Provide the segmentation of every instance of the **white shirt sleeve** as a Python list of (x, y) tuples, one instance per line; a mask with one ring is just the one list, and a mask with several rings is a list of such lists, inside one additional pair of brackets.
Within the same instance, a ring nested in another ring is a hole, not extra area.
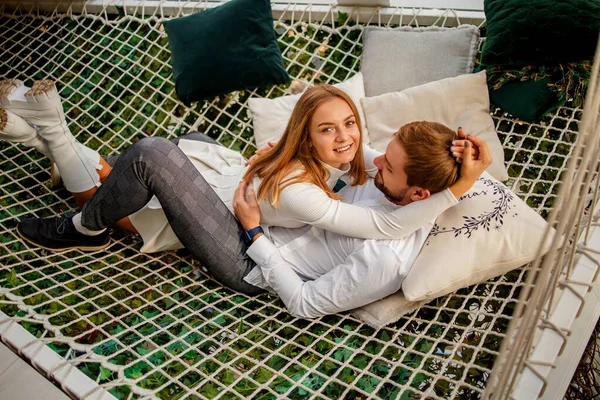
[(323, 191), (315, 185), (308, 183), (297, 183), (289, 186), (282, 191), (280, 196), (279, 207), (280, 216), (292, 219), (330, 231), (347, 236), (366, 239), (400, 239), (412, 233), (437, 217), (448, 208), (459, 203), (449, 189), (432, 195), (427, 199), (414, 202), (393, 211), (377, 210), (365, 206), (355, 205), (332, 199)]
[(266, 236), (261, 236), (248, 248), (247, 253), (259, 266), (267, 283), (276, 291), (292, 315), (303, 318), (312, 318), (356, 308), (373, 302), (398, 291), (405, 276), (398, 256), (389, 246), (382, 242), (374, 241), (365, 241), (343, 262), (324, 275), (314, 280), (303, 282), (290, 265), (281, 257), (277, 248)]
[(377, 175), (378, 169), (374, 163), (374, 159), (382, 154), (382, 153), (366, 145), (362, 145), (366, 173), (369, 177), (373, 178)]

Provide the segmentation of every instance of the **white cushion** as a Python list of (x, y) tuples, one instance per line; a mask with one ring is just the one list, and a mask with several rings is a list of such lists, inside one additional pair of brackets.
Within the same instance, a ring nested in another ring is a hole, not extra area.
[(386, 93), (403, 90), (415, 86), (449, 77), (472, 73), (479, 42), (479, 29), (471, 25), (464, 25), (457, 28), (429, 27), (402, 27), (394, 29), (377, 27), (367, 27), (363, 34), (363, 50), (361, 60), (361, 71), (364, 77), (366, 95), (370, 97)]
[(413, 264), (402, 285), (402, 290), (373, 303), (353, 310), (352, 314), (360, 320), (377, 329), (393, 323), (406, 314), (415, 310), (433, 299), (506, 273), (531, 261), (536, 257), (538, 248), (544, 239), (542, 255), (548, 251), (555, 233), (553, 228), (546, 237), (547, 222), (506, 187), (485, 172), (469, 192), (460, 198), (458, 204), (447, 210), (439, 216), (424, 246)]
[(403, 91), (384, 94), (379, 96), (361, 99), (363, 110), (366, 116), (372, 148), (384, 152), (394, 132), (407, 123), (424, 120), (443, 124), (454, 130), (463, 127), (466, 133), (484, 139), (488, 144), (493, 160), (487, 171), (497, 179), (503, 181), (509, 179), (504, 163), (504, 155), (502, 145), (496, 133), (494, 123), (489, 113), (489, 98), (485, 71), (477, 73), (448, 78), (407, 89)]
[(375, 302), (356, 309), (352, 310), (352, 315), (373, 328), (379, 329), (398, 320), (403, 316), (419, 308), (428, 301), (407, 301), (401, 290), (395, 293)]
[(555, 232), (552, 228), (545, 237), (548, 224), (544, 219), (504, 185), (485, 172), (468, 193), (461, 197), (458, 204), (447, 210), (439, 216), (422, 249), (402, 284), (402, 289), (406, 299), (410, 301), (418, 301), (432, 299), (503, 274), (533, 260), (545, 236), (543, 254), (548, 251)]
[[(283, 134), (293, 110), (301, 94), (285, 96), (273, 99), (259, 98), (251, 98), (248, 103), (253, 120), (254, 131), (254, 135), (256, 142), (258, 148), (262, 148), (269, 142), (277, 142)], [(362, 74), (359, 72), (351, 78), (341, 83), (333, 85), (347, 93), (352, 99), (357, 107), (362, 124), (363, 132), (363, 144), (370, 144), (369, 136), (365, 126), (365, 118), (360, 105), (360, 99), (365, 97), (363, 78)]]

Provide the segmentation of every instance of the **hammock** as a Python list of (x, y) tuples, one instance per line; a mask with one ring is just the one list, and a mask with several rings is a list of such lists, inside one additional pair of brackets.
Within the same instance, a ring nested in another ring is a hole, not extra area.
[[(578, 305), (570, 307), (568, 324), (550, 318), (562, 295), (572, 294), (581, 303), (596, 276), (576, 275), (579, 254), (597, 271), (597, 250), (585, 244), (577, 248), (584, 225), (576, 222), (589, 221), (596, 202), (596, 174), (576, 174), (576, 159), (584, 171), (596, 172), (599, 134), (592, 135), (598, 116), (598, 97), (589, 96), (585, 121), (580, 108), (564, 107), (538, 124), (524, 124), (496, 109), (491, 111), (504, 148), (510, 178), (507, 185), (541, 215), (555, 221), (572, 241), (561, 248), (557, 242), (544, 264), (537, 263), (435, 300), (386, 328), (375, 330), (346, 313), (310, 320), (291, 318), (276, 295), (264, 294), (250, 299), (218, 284), (185, 251), (140, 254), (138, 237), (116, 232), (109, 249), (91, 254), (74, 251), (56, 254), (28, 247), (15, 234), (16, 223), (27, 215), (50, 216), (77, 207), (67, 191), (48, 188), (49, 161), (35, 151), (0, 141), (0, 338), (75, 398), (89, 399), (132, 398), (386, 398), (503, 398), (514, 389), (535, 397), (556, 380), (546, 378), (556, 358), (530, 358), (530, 347), (542, 342), (547, 332), (559, 337), (554, 354), (541, 344), (532, 351), (556, 355), (568, 333), (572, 332), (569, 342), (586, 341), (590, 331), (571, 327)], [(170, 138), (195, 130), (205, 132), (226, 146), (251, 156), (255, 149), (246, 100), (252, 96), (275, 97), (287, 94), (280, 87), (238, 92), (187, 108), (176, 99), (170, 73), (167, 39), (160, 22), (172, 15), (183, 15), (214, 3), (116, 2), (91, 1), (84, 4), (0, 4), (0, 40), (3, 44), (0, 79), (57, 79), (72, 132), (82, 142), (106, 155), (124, 149), (141, 136), (156, 135)], [(275, 27), (291, 77), (312, 83), (339, 83), (358, 71), (363, 27), (369, 24), (454, 26), (464, 23), (483, 24), (482, 14), (449, 10), (323, 6), (274, 4)], [(536, 299), (534, 307), (523, 309), (522, 294)], [(563, 203), (570, 213), (557, 216), (552, 206)], [(598, 312), (587, 318), (582, 310), (583, 321), (594, 326)], [(562, 178), (565, 182), (561, 191), (581, 196), (556, 196)]]

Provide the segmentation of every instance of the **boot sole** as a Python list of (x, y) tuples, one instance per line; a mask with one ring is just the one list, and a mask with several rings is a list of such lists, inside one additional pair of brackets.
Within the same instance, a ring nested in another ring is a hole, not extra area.
[[(24, 108), (30, 108), (33, 104), (46, 102), (59, 96), (54, 80), (35, 80), (33, 85), (24, 95), (26, 101), (18, 100), (10, 100), (9, 97), (13, 92), (25, 84), (19, 79), (9, 79), (7, 80), (0, 81), (0, 106), (4, 106), (10, 109), (11, 107)], [(36, 110), (38, 108), (34, 106)]]
[(43, 102), (58, 96), (58, 91), (57, 93), (55, 82), (51, 80), (39, 80), (34, 82), (34, 84), (30, 90), (24, 95), (28, 103), (36, 103)]
[(17, 226), (17, 233), (19, 237), (29, 244), (42, 249), (54, 252), (60, 252), (76, 250), (85, 251), (95, 251), (102, 250), (110, 246), (111, 240), (110, 240), (105, 244), (98, 246), (74, 246), (58, 249), (49, 248), (41, 245), (33, 241), (22, 234), (18, 225)]
[(8, 79), (0, 81), (0, 105), (10, 105), (10, 101), (8, 98), (14, 91), (20, 87), (24, 86), (24, 84), (21, 80), (17, 79)]
[(8, 121), (8, 115), (5, 109), (1, 108), (0, 109), (0, 131), (4, 131), (6, 128)]
[(25, 143), (34, 138), (37, 134), (36, 130), (23, 119), (16, 114), (3, 108), (0, 108), (0, 140), (16, 143)]

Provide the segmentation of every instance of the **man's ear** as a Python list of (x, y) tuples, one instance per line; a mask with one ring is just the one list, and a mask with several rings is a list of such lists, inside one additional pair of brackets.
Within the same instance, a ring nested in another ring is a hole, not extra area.
[(419, 187), (413, 187), (413, 191), (410, 196), (412, 202), (426, 199), (430, 197), (431, 195), (430, 190)]

